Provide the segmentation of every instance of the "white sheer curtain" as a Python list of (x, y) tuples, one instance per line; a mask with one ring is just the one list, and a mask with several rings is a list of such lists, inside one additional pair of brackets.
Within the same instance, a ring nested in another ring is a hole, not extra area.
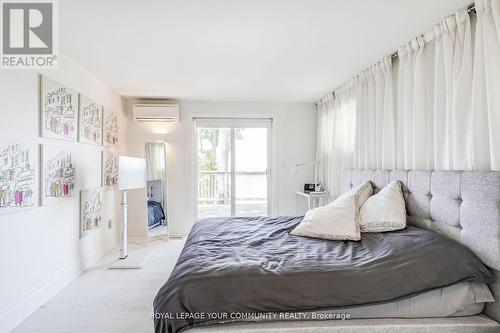
[[(147, 181), (156, 180), (161, 180), (164, 193), (165, 191), (166, 181), (166, 157), (165, 144), (161, 142), (148, 142), (145, 146), (146, 172)], [(163, 199), (162, 205), (165, 210), (166, 208), (166, 198), (165, 193)]]
[(146, 172), (146, 177), (148, 181), (153, 180), (160, 180), (164, 181), (166, 177), (165, 176), (166, 169), (165, 166), (165, 144), (161, 142), (148, 142), (145, 146)]
[(345, 87), (335, 91), (335, 93), (327, 96), (318, 102), (318, 124), (317, 157), (320, 162), (319, 173), (319, 180), (334, 198), (340, 193), (342, 170), (353, 168), (354, 136), (355, 118), (354, 87)]
[(446, 18), (427, 33), (414, 39), (398, 50), (398, 59), (394, 64), (387, 58), (359, 74), (342, 88), (318, 102), (318, 158), (321, 163), (320, 180), (335, 198), (339, 194), (342, 169), (350, 168), (457, 169), (500, 170), (500, 0), (476, 0), (477, 21), (474, 38), (470, 16), (465, 8)]
[(389, 168), (394, 168), (396, 164), (395, 127), (395, 123), (392, 69), (392, 63), (390, 57), (388, 57), (358, 75), (355, 79), (354, 89), (356, 90), (355, 103), (356, 111), (354, 157), (354, 167), (362, 169)]
[(397, 167), (404, 169), (471, 169), (471, 143), (470, 134), (472, 71), (472, 39), (469, 15), (464, 8), (452, 16), (446, 18), (430, 32), (409, 42), (406, 46), (398, 50), (399, 67), (397, 96), (398, 102), (397, 114), (398, 122), (397, 130), (398, 146), (397, 152), (398, 160)]
[(471, 169), (471, 142), (469, 126), (471, 117), (471, 100), (473, 52), (470, 16), (465, 10), (461, 10), (454, 16), (446, 18), (441, 24), (436, 27), (435, 51), (434, 90), (434, 101), (433, 105), (435, 142), (434, 157), (434, 169)]
[(318, 102), (318, 128), (317, 151), (318, 159), (321, 163), (319, 177), (320, 181), (330, 193), (333, 199), (339, 195), (341, 190), (341, 176), (343, 170), (351, 168), (394, 168), (396, 159), (395, 152), (395, 123), (391, 59), (387, 58), (358, 75), (347, 84)]
[(472, 107), (471, 130), (473, 168), (483, 170), (500, 170), (500, 0), (477, 0), (476, 5), (477, 18), (475, 44), (473, 84), (472, 93)]

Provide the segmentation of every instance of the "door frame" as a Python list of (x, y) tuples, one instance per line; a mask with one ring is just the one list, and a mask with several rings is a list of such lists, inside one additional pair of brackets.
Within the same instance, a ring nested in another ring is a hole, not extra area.
[[(276, 132), (275, 128), (276, 124), (275, 115), (263, 114), (256, 114), (232, 116), (199, 114), (191, 114), (192, 146), (192, 154), (191, 152), (193, 182), (192, 186), (193, 200), (192, 199), (193, 206), (192, 210), (195, 224), (198, 220), (198, 160), (197, 156), (198, 150), (198, 144), (196, 127), (196, 120), (242, 121), (255, 120), (256, 122), (261, 121), (270, 121), (267, 127), (268, 137), (267, 143), (268, 147), (267, 152), (267, 175), (268, 179), (267, 184), (267, 216), (275, 216), (277, 211), (277, 197), (276, 193), (277, 185), (277, 173), (275, 156)], [(234, 164), (234, 135), (232, 135), (231, 151), (232, 167)], [(231, 201), (233, 202), (235, 195), (232, 193)], [(232, 210), (236, 206), (232, 204)], [(231, 177), (235, 177), (234, 172)], [(231, 211), (232, 216), (235, 213)], [(233, 185), (234, 179), (231, 180)], [(232, 185), (232, 190), (235, 188)]]

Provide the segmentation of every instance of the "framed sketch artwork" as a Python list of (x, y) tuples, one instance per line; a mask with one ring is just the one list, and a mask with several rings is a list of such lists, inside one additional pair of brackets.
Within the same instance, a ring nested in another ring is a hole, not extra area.
[(97, 145), (102, 145), (102, 115), (103, 107), (97, 103), (83, 95), (80, 95), (79, 111), (79, 141), (83, 143), (87, 143)]
[(78, 93), (71, 89), (63, 85), (44, 76), (40, 76), (40, 114), (41, 136), (47, 138), (68, 140), (73, 141), (77, 141), (78, 115)]
[(114, 151), (103, 150), (102, 155), (102, 186), (109, 188), (117, 188), (119, 179), (118, 178), (119, 169), (118, 168), (119, 158), (117, 153)]
[(29, 144), (15, 141), (11, 141), (0, 139), (0, 214), (7, 214), (21, 211), (25, 209), (38, 207), (38, 174), (39, 148), (38, 144)]
[(109, 111), (105, 108), (104, 111), (104, 117), (103, 138), (104, 146), (112, 148), (118, 148), (118, 139), (119, 127), (118, 123), (119, 119), (117, 114), (113, 112)]
[(63, 198), (76, 197), (76, 170), (74, 157), (68, 149), (58, 148), (57, 146), (43, 145), (42, 154), (42, 202), (44, 205), (48, 203), (57, 201)]
[(81, 191), (80, 214), (80, 238), (84, 237), (94, 230), (100, 228), (103, 222), (103, 195), (102, 188), (94, 188), (96, 189), (83, 190)]

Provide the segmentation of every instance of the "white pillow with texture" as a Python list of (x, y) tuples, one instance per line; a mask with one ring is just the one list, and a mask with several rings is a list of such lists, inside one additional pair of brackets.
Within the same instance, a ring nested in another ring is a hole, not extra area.
[(404, 229), (406, 226), (406, 215), (405, 202), (400, 184), (398, 181), (394, 181), (382, 188), (380, 192), (368, 198), (361, 208), (360, 211), (360, 222), (361, 232), (383, 232)]
[(301, 236), (332, 240), (360, 240), (359, 209), (363, 204), (372, 194), (373, 190), (370, 182), (366, 182), (339, 196), (336, 200), (329, 204), (324, 206), (309, 210), (301, 222), (291, 233), (291, 235)]

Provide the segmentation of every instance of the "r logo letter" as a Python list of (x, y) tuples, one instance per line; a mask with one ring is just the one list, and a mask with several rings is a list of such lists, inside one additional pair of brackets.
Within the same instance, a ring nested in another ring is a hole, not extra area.
[[(29, 35), (29, 47), (31, 48), (35, 47), (42, 48), (46, 48), (48, 47), (39, 37), (37, 33), (38, 29), (42, 26), (43, 20), (43, 16), (40, 10), (34, 9), (29, 9), (29, 24), (26, 30)], [(42, 33), (43, 36), (43, 30)]]
[(30, 3), (4, 2), (2, 5), (2, 10), (3, 50), (3, 54), (13, 54), (17, 55), (36, 54), (53, 54), (53, 4), (49, 2)]

